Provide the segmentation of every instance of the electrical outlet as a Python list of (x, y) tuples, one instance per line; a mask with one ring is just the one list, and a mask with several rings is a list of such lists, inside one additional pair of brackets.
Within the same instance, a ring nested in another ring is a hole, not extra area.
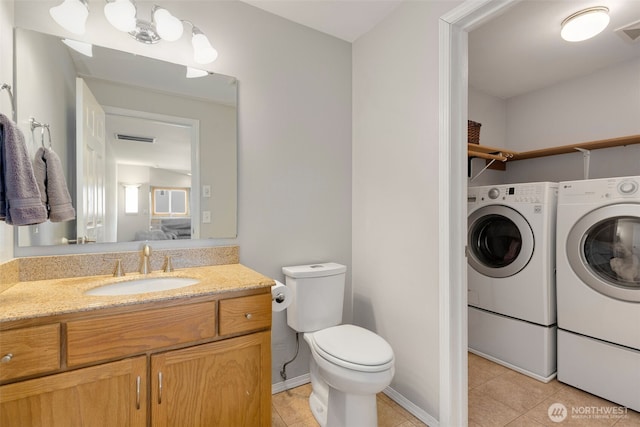
[(202, 223), (211, 223), (211, 211), (202, 211)]
[(209, 185), (203, 185), (202, 188), (202, 197), (211, 197), (211, 186)]

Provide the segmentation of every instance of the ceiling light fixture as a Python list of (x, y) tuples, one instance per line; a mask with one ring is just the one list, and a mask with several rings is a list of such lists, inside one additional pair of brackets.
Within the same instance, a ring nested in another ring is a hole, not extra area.
[(593, 37), (603, 31), (608, 25), (610, 20), (608, 7), (598, 6), (585, 9), (577, 12), (566, 18), (561, 25), (561, 37), (567, 41), (574, 42), (586, 40)]
[(67, 30), (75, 34), (84, 34), (86, 27), (86, 23), (89, 12), (88, 4), (86, 0), (65, 0), (60, 5), (50, 8), (49, 12), (54, 21)]
[[(138, 19), (136, 6), (134, 0), (106, 0), (104, 11), (105, 17), (112, 26), (120, 31), (129, 33), (136, 41), (147, 44), (155, 44), (162, 40), (167, 41), (177, 41), (183, 36), (185, 23), (192, 25), (192, 41), (194, 61), (199, 64), (207, 64), (213, 62), (217, 58), (218, 54), (202, 31), (191, 22), (177, 18), (166, 9), (155, 4), (151, 11), (151, 21)], [(50, 9), (50, 14), (57, 23), (67, 30), (76, 34), (83, 34), (89, 12), (87, 0), (64, 0), (62, 4)]]

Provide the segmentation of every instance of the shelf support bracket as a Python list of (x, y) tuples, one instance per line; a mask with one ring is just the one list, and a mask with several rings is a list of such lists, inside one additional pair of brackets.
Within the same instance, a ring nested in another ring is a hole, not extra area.
[(575, 150), (582, 152), (583, 156), (583, 160), (584, 178), (585, 180), (590, 178), (589, 177), (590, 159), (591, 151), (583, 148), (575, 147)]
[(488, 169), (496, 160), (497, 159), (493, 159), (488, 163), (487, 163), (485, 167), (478, 173), (473, 177), (470, 180), (470, 182), (472, 182)]

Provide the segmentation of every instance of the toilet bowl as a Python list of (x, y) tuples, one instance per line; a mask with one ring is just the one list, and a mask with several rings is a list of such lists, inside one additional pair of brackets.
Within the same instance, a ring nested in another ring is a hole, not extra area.
[(292, 297), (291, 305), (287, 309), (287, 324), (298, 332), (302, 332), (311, 352), (310, 371), (312, 391), (309, 401), (312, 413), (322, 427), (377, 427), (376, 395), (390, 384), (395, 371), (393, 349), (383, 338), (364, 328), (348, 324), (341, 324), (342, 319), (346, 266), (334, 263), (325, 263), (287, 267), (283, 267), (287, 285), (290, 289)]
[(312, 333), (304, 333), (304, 339), (309, 345), (312, 354), (311, 371), (312, 392), (309, 400), (312, 413), (321, 426), (338, 427), (346, 426), (373, 427), (377, 426), (376, 394), (385, 389), (390, 383), (395, 372), (393, 351), (386, 341), (372, 332), (354, 325), (344, 324)]

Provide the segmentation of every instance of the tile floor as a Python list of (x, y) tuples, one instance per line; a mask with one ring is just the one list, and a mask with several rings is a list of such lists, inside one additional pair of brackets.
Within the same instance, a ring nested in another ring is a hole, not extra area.
[[(476, 355), (469, 353), (469, 427), (532, 427), (549, 426), (640, 427), (640, 413), (621, 408), (617, 405), (554, 380), (545, 384)], [(311, 391), (310, 383), (272, 396), (272, 427), (318, 427), (308, 405), (308, 397)], [(402, 427), (425, 426), (424, 424), (381, 392), (377, 397), (379, 427)], [(562, 422), (553, 422), (548, 415), (549, 407), (557, 403), (567, 407), (568, 415)], [(623, 412), (616, 416), (611, 414), (615, 411)], [(593, 411), (590, 416), (585, 411)]]

